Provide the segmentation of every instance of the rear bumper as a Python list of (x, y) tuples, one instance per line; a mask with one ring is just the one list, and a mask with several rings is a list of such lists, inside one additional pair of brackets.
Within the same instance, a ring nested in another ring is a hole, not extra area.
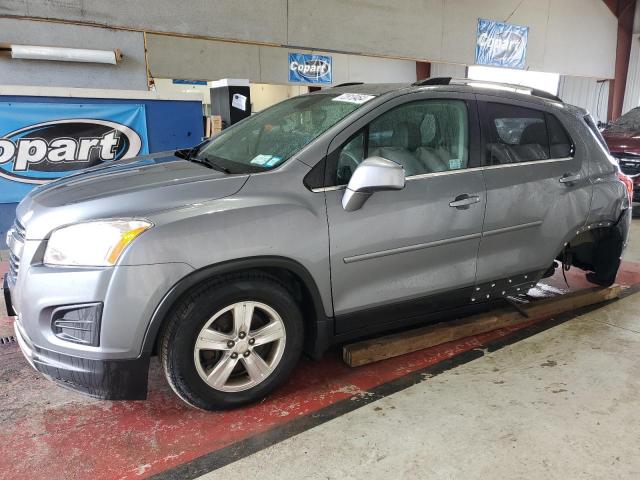
[(147, 397), (147, 380), (149, 364), (149, 356), (126, 360), (97, 360), (77, 357), (54, 352), (35, 346), (26, 335), (18, 318), (14, 323), (15, 335), (20, 348), (25, 357), (32, 367), (46, 376), (63, 386), (89, 395), (97, 398), (109, 400), (141, 400)]

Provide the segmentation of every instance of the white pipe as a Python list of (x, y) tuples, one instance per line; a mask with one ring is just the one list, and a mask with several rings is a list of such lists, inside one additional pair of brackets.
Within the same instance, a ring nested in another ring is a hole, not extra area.
[(17, 45), (11, 45), (11, 57), (15, 59), (49, 60), (75, 62), (97, 63), (110, 64), (116, 64), (121, 54), (115, 50), (97, 50), (40, 46)]

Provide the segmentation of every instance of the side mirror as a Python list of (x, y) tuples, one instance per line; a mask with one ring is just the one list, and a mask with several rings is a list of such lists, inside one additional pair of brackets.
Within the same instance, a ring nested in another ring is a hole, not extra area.
[(360, 209), (368, 198), (375, 192), (389, 190), (399, 190), (404, 188), (405, 184), (405, 175), (404, 168), (400, 165), (394, 162), (381, 157), (369, 157), (362, 162), (355, 170), (348, 184), (342, 200), (342, 205), (345, 211), (354, 211)]

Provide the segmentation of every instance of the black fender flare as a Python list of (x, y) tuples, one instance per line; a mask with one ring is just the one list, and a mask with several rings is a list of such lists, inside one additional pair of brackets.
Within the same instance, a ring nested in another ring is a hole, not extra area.
[(264, 268), (280, 268), (289, 271), (298, 277), (304, 284), (311, 297), (316, 320), (305, 325), (311, 330), (307, 335), (306, 350), (313, 358), (319, 358), (332, 343), (333, 331), (333, 317), (326, 315), (320, 293), (315, 280), (306, 268), (297, 261), (285, 257), (275, 256), (258, 256), (246, 258), (230, 260), (198, 269), (179, 280), (165, 295), (155, 309), (147, 326), (142, 345), (141, 356), (148, 356), (153, 352), (159, 332), (169, 311), (178, 299), (192, 287), (210, 278), (239, 271)]

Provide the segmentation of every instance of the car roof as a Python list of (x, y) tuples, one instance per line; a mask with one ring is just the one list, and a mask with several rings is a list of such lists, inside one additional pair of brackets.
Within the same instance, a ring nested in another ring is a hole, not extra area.
[[(524, 101), (545, 106), (560, 108), (577, 116), (583, 116), (589, 112), (578, 107), (564, 103), (558, 98), (553, 95), (523, 86), (504, 84), (492, 82), (478, 81), (465, 79), (456, 81), (462, 83), (432, 84), (421, 84), (417, 82), (413, 84), (401, 83), (388, 83), (372, 84), (355, 82), (337, 85), (335, 87), (314, 92), (311, 94), (334, 93), (354, 93), (378, 96), (409, 93), (414, 91), (449, 92), (493, 95), (507, 99)], [(428, 80), (441, 80), (436, 78)], [(447, 78), (443, 80), (453, 80)]]

